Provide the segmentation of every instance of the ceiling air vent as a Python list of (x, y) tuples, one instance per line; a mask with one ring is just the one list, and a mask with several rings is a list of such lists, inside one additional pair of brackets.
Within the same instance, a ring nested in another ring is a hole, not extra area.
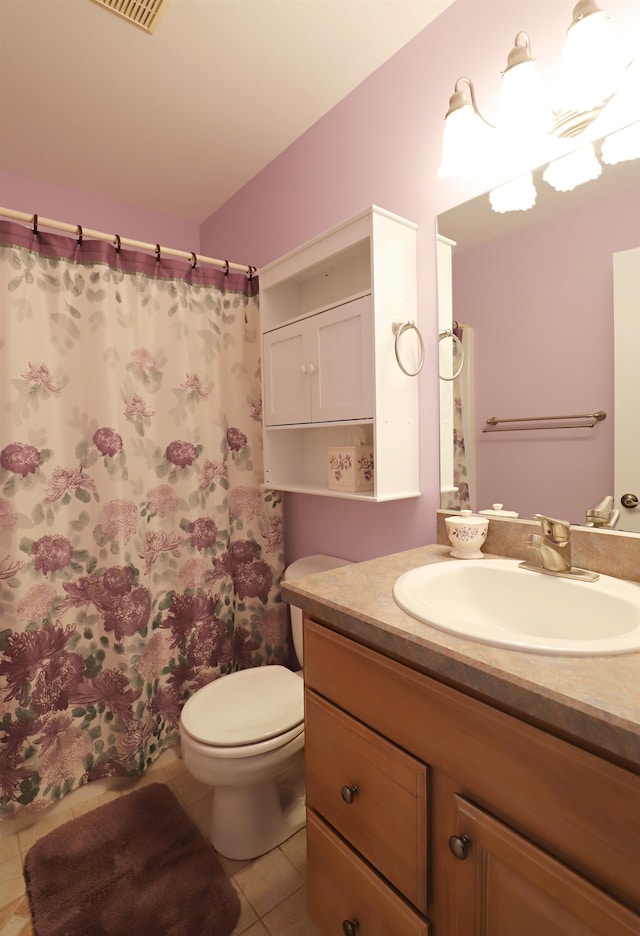
[(92, 0), (115, 13), (149, 33), (154, 33), (169, 3), (169, 0)]

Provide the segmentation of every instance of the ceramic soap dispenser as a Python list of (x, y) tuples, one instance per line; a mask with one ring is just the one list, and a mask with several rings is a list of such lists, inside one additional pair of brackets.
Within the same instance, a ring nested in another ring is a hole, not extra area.
[(489, 520), (485, 517), (474, 515), (472, 510), (461, 510), (458, 515), (446, 517), (445, 522), (448, 537), (453, 547), (450, 554), (453, 558), (470, 559), (479, 559), (484, 558), (481, 548), (487, 535)]

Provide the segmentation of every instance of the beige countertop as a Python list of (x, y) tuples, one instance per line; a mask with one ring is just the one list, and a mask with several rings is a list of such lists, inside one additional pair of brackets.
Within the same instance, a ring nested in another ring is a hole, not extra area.
[(393, 583), (405, 571), (428, 563), (457, 561), (449, 558), (450, 547), (431, 545), (282, 583), (283, 597), (310, 615), (327, 623), (338, 631), (435, 678), (565, 738), (640, 773), (640, 652), (597, 657), (553, 656), (505, 649), (459, 638), (415, 620), (396, 605), (392, 595)]

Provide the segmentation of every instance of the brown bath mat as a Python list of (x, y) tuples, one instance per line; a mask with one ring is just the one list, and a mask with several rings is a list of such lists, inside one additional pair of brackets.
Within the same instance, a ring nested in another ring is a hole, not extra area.
[(240, 900), (212, 849), (166, 785), (155, 782), (64, 824), (39, 840), (27, 853), (24, 870), (34, 923), (34, 936), (208, 936), (230, 936), (239, 918)]

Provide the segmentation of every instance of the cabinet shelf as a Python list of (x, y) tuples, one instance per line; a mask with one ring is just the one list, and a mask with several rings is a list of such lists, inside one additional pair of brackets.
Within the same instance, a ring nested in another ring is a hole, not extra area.
[(371, 503), (377, 503), (405, 498), (419, 497), (421, 492), (418, 490), (402, 492), (394, 492), (388, 495), (376, 495), (373, 491), (365, 492), (352, 492), (329, 489), (327, 485), (322, 486), (310, 483), (298, 482), (286, 482), (278, 484), (264, 484), (263, 488), (278, 490), (285, 492), (305, 494), (363, 501)]

